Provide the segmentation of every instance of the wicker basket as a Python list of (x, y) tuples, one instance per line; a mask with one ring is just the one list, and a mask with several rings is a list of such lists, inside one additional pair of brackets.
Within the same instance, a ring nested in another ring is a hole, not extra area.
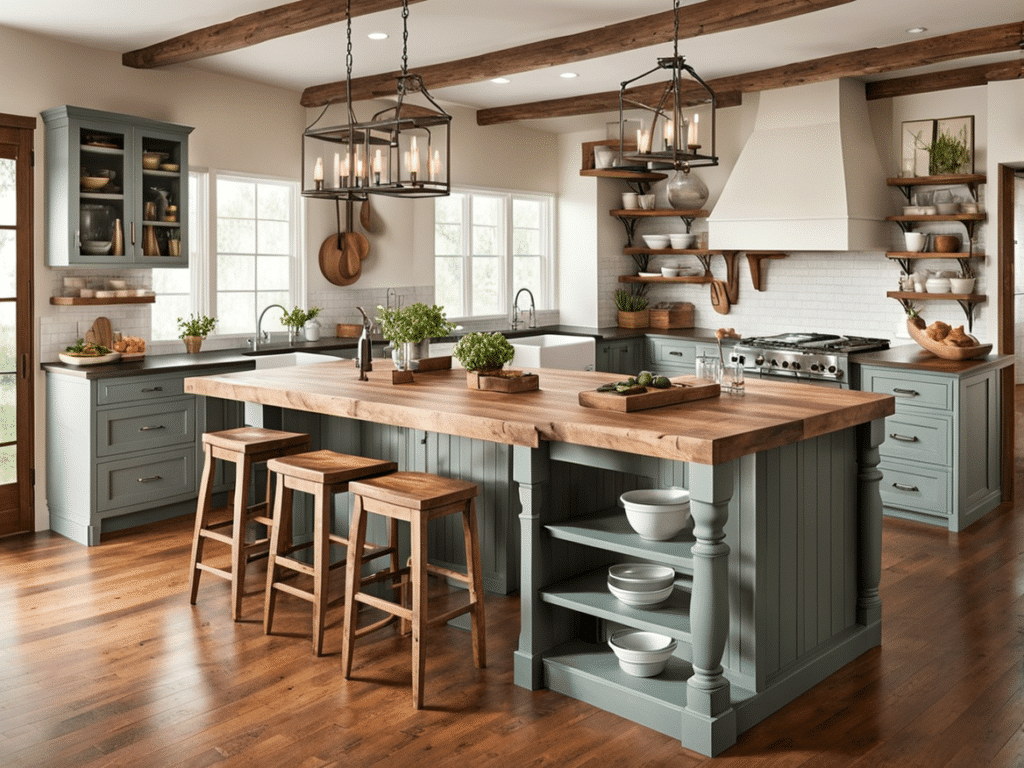
[(644, 310), (628, 312), (619, 310), (617, 314), (617, 321), (618, 327), (634, 329), (650, 327), (650, 309), (644, 309)]

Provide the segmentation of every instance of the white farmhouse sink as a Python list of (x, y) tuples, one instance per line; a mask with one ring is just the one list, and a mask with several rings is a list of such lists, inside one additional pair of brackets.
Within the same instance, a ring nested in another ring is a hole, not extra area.
[(547, 368), (573, 370), (593, 370), (595, 365), (595, 340), (591, 337), (561, 335), (555, 334), (540, 335), (508, 339), (516, 351), (512, 365), (521, 369), (540, 368)]
[(256, 370), (303, 365), (326, 362), (336, 359), (331, 356), (296, 351), (277, 354), (270, 354), (253, 356)]

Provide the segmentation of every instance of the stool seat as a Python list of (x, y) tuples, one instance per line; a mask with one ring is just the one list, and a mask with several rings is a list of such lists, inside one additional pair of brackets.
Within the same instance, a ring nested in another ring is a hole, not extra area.
[[(269, 538), (262, 538), (252, 542), (246, 542), (246, 530), (250, 522), (271, 524), (271, 484), (268, 476), (265, 500), (250, 507), (248, 500), (253, 466), (273, 458), (309, 450), (310, 439), (308, 434), (250, 427), (203, 433), (204, 464), (200, 487), (190, 564), (189, 588), (191, 605), (196, 603), (201, 573), (205, 572), (229, 581), (231, 585), (232, 619), (238, 621), (241, 617), (241, 604), (247, 562), (250, 557), (265, 554), (269, 547)], [(212, 486), (216, 459), (235, 463), (235, 481), (232, 519), (224, 521), (212, 521)], [(229, 568), (219, 568), (203, 562), (204, 543), (209, 539), (231, 547), (231, 559)], [(229, 526), (231, 531), (224, 533), (215, 530)]]
[[(350, 480), (361, 480), (396, 471), (396, 462), (338, 453), (330, 450), (319, 450), (269, 460), (266, 465), (278, 482), (271, 532), (265, 597), (264, 632), (270, 635), (278, 592), (285, 593), (313, 603), (313, 649), (316, 656), (321, 655), (328, 600), (330, 571), (345, 564), (345, 558), (332, 564), (329, 550), (332, 543), (345, 546), (347, 557), (354, 557), (360, 564), (390, 554), (393, 571), (398, 566), (398, 534), (395, 525), (390, 526), (389, 545), (381, 547), (364, 543), (358, 555), (351, 555), (349, 539), (331, 532), (331, 506), (334, 495), (348, 491)], [(313, 496), (313, 541), (296, 545), (292, 544), (292, 491), (308, 493)], [(313, 590), (303, 589), (287, 582), (279, 574), (283, 569), (313, 578)], [(310, 548), (314, 549), (312, 566), (293, 557), (294, 553)]]
[[(475, 502), (479, 487), (474, 483), (418, 472), (397, 472), (384, 476), (350, 482), (349, 487), (353, 502), (348, 561), (346, 568), (346, 600), (342, 655), (343, 674), (347, 680), (351, 676), (354, 640), (374, 627), (358, 627), (357, 603), (362, 603), (400, 619), (403, 633), (407, 624), (412, 628), (412, 684), (414, 707), (419, 710), (423, 707), (425, 670), (425, 633), (428, 626), (441, 625), (460, 615), (470, 613), (474, 663), (479, 668), (486, 667), (484, 597)], [(368, 513), (410, 523), (410, 556), (408, 567), (400, 568), (392, 561), (392, 569), (361, 578), (357, 554), (364, 549)], [(427, 559), (429, 521), (451, 514), (461, 514), (467, 567), (465, 573), (429, 563)], [(466, 585), (470, 597), (467, 603), (438, 615), (429, 615), (427, 595), (428, 572)], [(382, 581), (393, 581), (401, 578), (401, 597), (398, 603), (363, 591), (362, 587)], [(406, 606), (408, 595), (411, 607)]]

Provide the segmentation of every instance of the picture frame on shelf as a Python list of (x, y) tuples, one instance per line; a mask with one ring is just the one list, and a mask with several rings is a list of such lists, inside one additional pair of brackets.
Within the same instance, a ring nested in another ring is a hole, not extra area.
[(927, 147), (931, 145), (935, 138), (937, 121), (933, 119), (923, 120), (904, 121), (902, 125), (901, 138), (902, 143), (901, 160), (901, 174), (905, 176), (929, 176), (929, 154)]
[(943, 118), (936, 119), (935, 136), (946, 134), (963, 140), (967, 145), (970, 157), (969, 162), (963, 164), (959, 170), (960, 173), (974, 173), (975, 162), (974, 139), (974, 115)]

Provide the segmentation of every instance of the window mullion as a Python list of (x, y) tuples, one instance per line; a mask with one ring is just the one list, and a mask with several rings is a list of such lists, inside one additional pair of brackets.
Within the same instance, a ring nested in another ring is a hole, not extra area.
[(463, 223), (462, 232), (463, 242), (462, 246), (463, 258), (463, 272), (464, 276), (462, 290), (464, 311), (467, 317), (473, 315), (472, 295), (473, 275), (472, 265), (473, 259), (473, 238), (472, 234), (473, 222), (473, 215), (472, 194), (465, 194), (463, 201)]

